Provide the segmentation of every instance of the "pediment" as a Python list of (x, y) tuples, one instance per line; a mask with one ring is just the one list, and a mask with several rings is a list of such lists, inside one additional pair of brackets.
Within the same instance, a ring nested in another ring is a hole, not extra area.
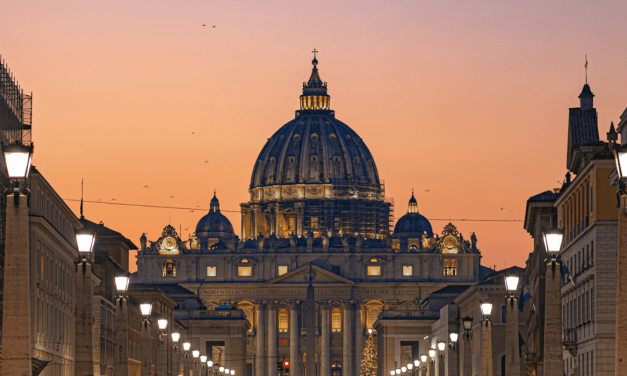
[[(306, 264), (283, 275), (267, 281), (266, 284), (309, 284), (309, 268), (310, 264)], [(350, 280), (312, 264), (313, 284), (341, 284), (352, 285), (355, 283)]]

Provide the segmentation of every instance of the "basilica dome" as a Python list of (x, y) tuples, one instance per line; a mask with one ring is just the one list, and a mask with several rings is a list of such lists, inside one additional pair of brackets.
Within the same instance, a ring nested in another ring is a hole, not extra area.
[(227, 217), (220, 213), (219, 202), (214, 192), (214, 196), (211, 201), (210, 206), (210, 210), (208, 214), (201, 218), (196, 227), (196, 235), (199, 239), (231, 237), (234, 234), (233, 227)]
[(394, 237), (416, 237), (421, 238), (425, 231), (426, 231), (429, 238), (433, 237), (432, 227), (428, 219), (418, 212), (418, 205), (413, 193), (409, 201), (408, 212), (397, 221), (394, 230)]
[(303, 93), (300, 98), (301, 106), (295, 119), (282, 126), (266, 143), (256, 161), (252, 174), (250, 188), (292, 184), (335, 184), (380, 188), (380, 182), (375, 162), (368, 148), (359, 135), (348, 126), (335, 118), (334, 111), (329, 110), (330, 98), (327, 93), (327, 85), (321, 81), (317, 67), (318, 62), (314, 58), (312, 74), (308, 82), (303, 84)]

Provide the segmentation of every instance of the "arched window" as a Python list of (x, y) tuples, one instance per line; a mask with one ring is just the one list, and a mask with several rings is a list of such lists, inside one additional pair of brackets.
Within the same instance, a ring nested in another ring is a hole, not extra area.
[(332, 312), (332, 332), (340, 332), (341, 330), (341, 314), (339, 309), (334, 309)]
[(288, 315), (286, 310), (281, 310), (279, 313), (279, 332), (287, 332), (288, 330)]
[(369, 328), (373, 328), (373, 325), (378, 318), (380, 312), (378, 308), (372, 308), (368, 311), (367, 326)]

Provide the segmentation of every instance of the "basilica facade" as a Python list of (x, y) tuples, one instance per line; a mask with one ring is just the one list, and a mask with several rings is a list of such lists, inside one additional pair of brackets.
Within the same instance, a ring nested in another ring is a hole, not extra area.
[[(320, 78), (315, 57), (310, 78), (305, 84), (296, 116), (269, 138), (253, 165), (248, 202), (241, 204), (241, 236), (236, 235), (232, 224), (221, 212), (218, 198), (214, 195), (208, 213), (199, 220), (196, 231), (185, 240), (169, 225), (164, 228), (161, 237), (150, 241), (142, 235), (133, 282), (155, 286), (180, 286), (174, 316), (184, 327), (193, 347), (220, 363), (230, 363), (239, 375), (276, 375), (277, 363), (287, 360), (291, 363), (290, 375), (305, 375), (304, 361), (307, 341), (315, 341), (316, 373), (323, 376), (359, 374), (362, 353), (370, 328), (377, 339), (381, 364), (400, 363), (403, 351), (415, 353), (431, 347), (431, 325), (439, 319), (439, 308), (432, 293), (453, 285), (458, 289), (479, 283), (484, 273), (474, 232), (466, 240), (452, 223), (434, 231), (429, 220), (419, 213), (417, 202), (412, 193), (406, 212), (391, 231), (391, 204), (385, 200), (385, 192), (373, 157), (365, 143), (353, 129), (335, 118), (325, 83)], [(315, 291), (315, 337), (307, 339), (305, 302), (310, 278)], [(245, 318), (237, 330), (207, 331), (231, 315), (235, 319)], [(405, 319), (414, 319), (420, 325), (397, 325)]]

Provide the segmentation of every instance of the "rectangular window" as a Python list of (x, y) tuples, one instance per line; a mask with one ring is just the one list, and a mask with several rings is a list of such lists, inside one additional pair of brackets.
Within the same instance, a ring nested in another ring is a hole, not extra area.
[(455, 276), (457, 275), (456, 270), (457, 259), (444, 259), (444, 275), (449, 276)]
[(207, 269), (207, 276), (210, 277), (216, 277), (216, 266), (208, 266)]
[(334, 309), (332, 313), (332, 332), (340, 332), (341, 330), (341, 314), (339, 309)]
[(311, 228), (317, 228), (318, 226), (318, 218), (316, 217), (312, 217), (311, 220)]
[(171, 260), (164, 260), (163, 263), (163, 276), (166, 277), (175, 277), (176, 275), (176, 268), (175, 261)]
[(248, 277), (252, 276), (252, 267), (248, 266), (243, 267), (241, 266), (239, 267), (238, 268), (238, 276), (243, 277)]
[(367, 272), (368, 276), (380, 276), (381, 274), (381, 267), (379, 266), (368, 266), (367, 268)]
[(403, 268), (403, 276), (412, 276), (413, 272), (413, 266), (411, 265), (404, 265)]
[(278, 275), (280, 276), (286, 274), (288, 271), (288, 266), (286, 265), (279, 265), (278, 268)]
[(289, 217), (288, 220), (288, 230), (294, 230), (295, 228), (295, 221), (294, 217)]

